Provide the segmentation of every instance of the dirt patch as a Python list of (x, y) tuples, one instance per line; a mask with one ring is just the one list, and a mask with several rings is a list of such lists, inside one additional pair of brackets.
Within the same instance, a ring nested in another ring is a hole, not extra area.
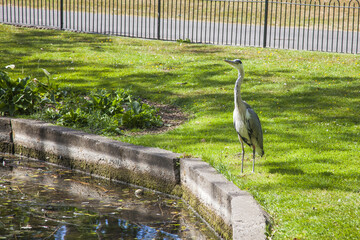
[(189, 116), (183, 112), (178, 107), (165, 104), (156, 103), (143, 99), (142, 102), (143, 102), (158, 109), (158, 113), (161, 117), (163, 122), (164, 123), (162, 127), (157, 128), (145, 129), (138, 132), (128, 132), (125, 134), (132, 135), (158, 134), (163, 133), (174, 129), (189, 119)]

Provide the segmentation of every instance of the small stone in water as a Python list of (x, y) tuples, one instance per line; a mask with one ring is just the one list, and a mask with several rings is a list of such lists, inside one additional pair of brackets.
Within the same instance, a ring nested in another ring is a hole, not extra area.
[(137, 189), (135, 192), (135, 196), (139, 198), (144, 194), (144, 193), (143, 189)]

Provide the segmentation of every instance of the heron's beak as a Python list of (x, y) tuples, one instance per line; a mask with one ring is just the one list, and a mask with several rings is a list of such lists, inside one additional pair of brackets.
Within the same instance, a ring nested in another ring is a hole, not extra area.
[(235, 64), (235, 61), (225, 59), (224, 61), (232, 66), (235, 66), (236, 62)]

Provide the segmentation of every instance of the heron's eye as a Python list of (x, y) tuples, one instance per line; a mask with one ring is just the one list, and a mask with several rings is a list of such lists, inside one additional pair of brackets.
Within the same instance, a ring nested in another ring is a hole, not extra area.
[(241, 60), (238, 59), (234, 61), (237, 63), (242, 64)]

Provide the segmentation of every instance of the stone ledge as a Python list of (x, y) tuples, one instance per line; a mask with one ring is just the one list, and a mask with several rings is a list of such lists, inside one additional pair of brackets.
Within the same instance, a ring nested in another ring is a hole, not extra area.
[[(224, 176), (220, 174), (212, 167), (208, 163), (204, 162), (200, 159), (180, 159), (181, 184), (186, 187), (196, 199), (200, 199), (200, 203), (196, 203), (195, 209), (200, 212), (204, 209), (211, 209), (211, 212), (220, 217), (221, 221), (213, 217), (203, 217), (216, 229), (228, 229), (230, 225), (232, 232), (231, 234), (233, 239), (266, 239), (266, 234), (267, 214), (263, 211), (261, 207), (249, 193), (241, 190), (235, 185), (227, 180)], [(221, 235), (228, 239), (228, 234), (226, 233)], [(212, 215), (209, 210), (209, 215)]]
[(18, 153), (85, 171), (90, 173), (139, 185), (163, 192), (182, 196), (224, 239), (265, 239), (268, 216), (250, 194), (241, 190), (226, 179), (207, 163), (199, 159), (181, 159), (179, 154), (157, 148), (139, 146), (112, 140), (107, 138), (38, 121), (32, 120), (4, 118), (0, 117), (0, 141), (1, 151), (11, 153)]
[[(69, 167), (76, 167), (87, 172), (104, 175), (103, 170), (108, 170), (113, 169), (112, 174), (105, 176), (119, 180), (132, 183), (136, 183), (151, 188), (155, 187), (145, 183), (150, 182), (163, 182), (157, 186), (164, 186), (158, 190), (170, 193), (180, 183), (179, 168), (179, 155), (165, 150), (134, 145), (113, 140), (103, 137), (67, 128), (61, 127), (38, 121), (19, 119), (11, 119), (13, 142), (15, 146), (15, 153), (19, 153), (20, 149), (22, 154), (34, 157), (36, 156), (42, 160), (50, 159), (58, 164), (65, 165)], [(143, 182), (140, 177), (146, 175)], [(118, 175), (115, 171), (119, 171)]]

